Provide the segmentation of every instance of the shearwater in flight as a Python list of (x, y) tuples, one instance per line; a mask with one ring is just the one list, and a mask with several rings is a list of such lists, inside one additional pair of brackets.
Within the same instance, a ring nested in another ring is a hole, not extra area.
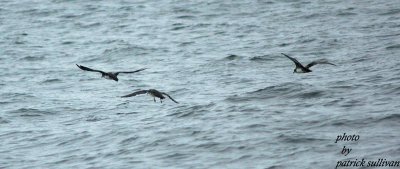
[(313, 61), (305, 66), (302, 65), (299, 61), (294, 58), (287, 55), (283, 53), (280, 53), (285, 56), (294, 62), (296, 67), (293, 72), (294, 73), (308, 73), (313, 71), (309, 69), (311, 68), (311, 67), (317, 64), (328, 64), (336, 66), (335, 64), (329, 62), (325, 59), (321, 59)]
[(142, 94), (148, 94), (152, 96), (155, 103), (156, 101), (155, 97), (159, 98), (161, 103), (162, 103), (162, 100), (165, 99), (165, 96), (169, 97), (173, 102), (177, 103), (179, 103), (170, 96), (166, 93), (158, 91), (154, 89), (151, 89), (147, 90), (143, 90), (137, 91), (133, 93), (123, 96), (120, 97), (130, 97)]
[(81, 69), (87, 71), (97, 72), (101, 73), (103, 78), (116, 81), (118, 82), (118, 80), (117, 76), (121, 73), (134, 73), (139, 72), (148, 68), (144, 68), (133, 71), (127, 71), (111, 72), (106, 72), (99, 70), (92, 69), (81, 65), (75, 64)]

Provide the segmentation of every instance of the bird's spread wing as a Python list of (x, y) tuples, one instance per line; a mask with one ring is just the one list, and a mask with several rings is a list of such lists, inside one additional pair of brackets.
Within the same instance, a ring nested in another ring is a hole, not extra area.
[(170, 99), (176, 103), (180, 103), (175, 100), (170, 96), (166, 93), (163, 92), (162, 94), (165, 95), (170, 98)]
[(141, 91), (137, 91), (133, 93), (123, 96), (120, 97), (130, 97), (138, 95), (147, 93), (149, 91), (147, 90), (139, 90)]
[(309, 68), (317, 64), (328, 64), (336, 66), (335, 64), (329, 62), (329, 61), (325, 59), (321, 59), (319, 60), (313, 61), (307, 65), (306, 64), (306, 68)]
[(287, 55), (283, 53), (280, 53), (285, 56), (291, 60), (296, 64), (296, 67), (304, 67), (301, 63), (294, 58)]
[(104, 74), (105, 72), (98, 70), (93, 69), (80, 65), (76, 64), (79, 68), (83, 70), (88, 71), (98, 72)]
[(118, 75), (120, 73), (134, 73), (142, 71), (148, 68), (141, 68), (143, 69), (139, 69), (134, 71), (124, 71), (116, 72), (114, 73)]

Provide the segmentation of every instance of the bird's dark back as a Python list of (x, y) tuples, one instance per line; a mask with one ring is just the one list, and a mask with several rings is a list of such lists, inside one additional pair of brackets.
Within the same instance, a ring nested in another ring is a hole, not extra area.
[(154, 89), (150, 89), (149, 92), (153, 94), (152, 95), (161, 99), (164, 99), (165, 98), (162, 93)]
[(118, 81), (117, 74), (111, 73), (113, 72), (109, 72), (107, 73), (110, 78), (116, 81)]

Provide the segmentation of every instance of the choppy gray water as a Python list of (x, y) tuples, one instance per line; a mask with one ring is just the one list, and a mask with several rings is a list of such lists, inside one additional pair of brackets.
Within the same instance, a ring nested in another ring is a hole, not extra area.
[[(358, 158), (400, 160), (400, 99), (400, 7), (398, 0), (376, 1), (302, 1), (298, 0), (242, 1), (172, 1), (105, 1), (29, 0), (0, 0), (0, 168), (269, 168), (334, 168), (338, 160)], [(76, 67), (76, 63), (105, 70), (132, 70), (144, 67), (150, 68), (137, 74), (121, 74), (118, 82), (99, 78), (101, 74), (81, 71)], [(339, 66), (319, 65), (312, 68), (313, 72), (308, 74), (293, 74), (294, 64), (279, 53), (287, 53), (305, 64), (315, 59), (326, 58)], [(118, 98), (139, 89), (155, 88), (168, 93), (181, 104), (176, 104), (169, 100), (162, 103), (154, 103), (151, 97), (145, 95), (129, 98)], [(361, 135), (357, 142), (344, 142), (334, 143), (336, 136), (344, 133)], [(346, 157), (340, 154), (343, 146), (352, 147), (352, 152)]]

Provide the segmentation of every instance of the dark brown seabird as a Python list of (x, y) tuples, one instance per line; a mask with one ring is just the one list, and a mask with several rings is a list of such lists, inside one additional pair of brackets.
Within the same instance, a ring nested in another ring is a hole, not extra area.
[(147, 90), (143, 90), (137, 91), (133, 93), (123, 96), (120, 97), (130, 97), (142, 94), (148, 94), (152, 96), (155, 103), (156, 101), (155, 97), (160, 98), (160, 102), (162, 103), (162, 100), (165, 99), (164, 95), (165, 95), (170, 98), (173, 102), (177, 103), (179, 103), (170, 96), (166, 93), (158, 91), (154, 89), (151, 89)]
[(293, 72), (294, 73), (308, 73), (313, 71), (309, 69), (311, 68), (311, 67), (317, 64), (328, 64), (336, 66), (335, 64), (329, 62), (325, 59), (321, 59), (319, 60), (313, 61), (305, 66), (304, 66), (298, 61), (294, 58), (287, 55), (283, 53), (280, 53), (285, 56), (294, 62), (296, 67)]
[(92, 69), (81, 65), (75, 64), (81, 69), (87, 71), (97, 72), (101, 73), (103, 78), (111, 80), (114, 80), (118, 82), (118, 78), (117, 77), (119, 73), (134, 73), (139, 72), (148, 68), (144, 68), (133, 71), (128, 71), (112, 72), (106, 72), (99, 70)]

